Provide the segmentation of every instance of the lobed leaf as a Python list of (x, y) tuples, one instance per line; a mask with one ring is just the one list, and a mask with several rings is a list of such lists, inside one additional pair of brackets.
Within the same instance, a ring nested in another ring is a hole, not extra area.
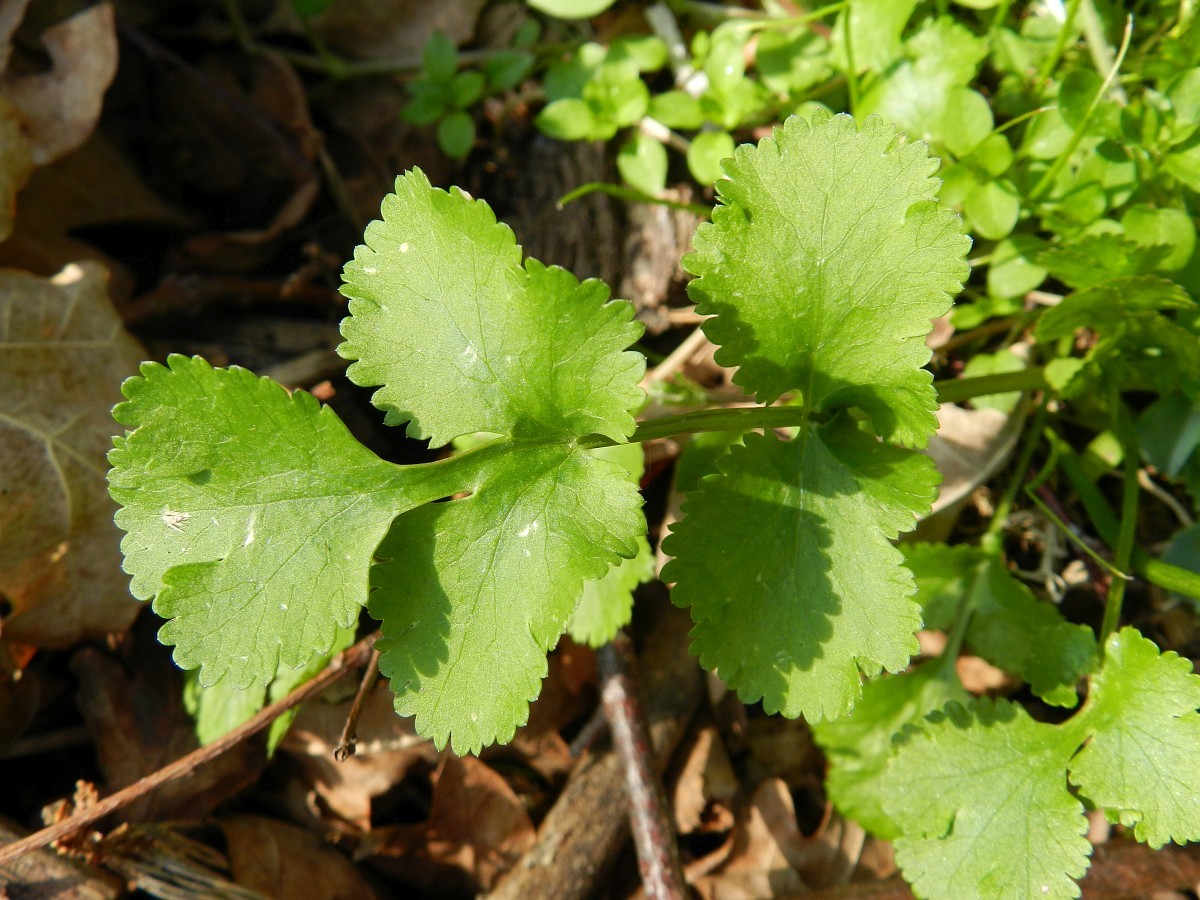
[(580, 283), (568, 272), (530, 260), (522, 267), (520, 250), (509, 227), (497, 223), (491, 209), (454, 188), (449, 193), (431, 187), (423, 173), (416, 169), (397, 179), (395, 193), (383, 200), (382, 221), (371, 222), (343, 277), (351, 315), (343, 321), (341, 355), (354, 361), (348, 375), (357, 385), (381, 386), (372, 399), (393, 425), (408, 421), (408, 434), (440, 446), (465, 433), (487, 432), (521, 438), (562, 438), (597, 433), (621, 442), (636, 427), (631, 413), (642, 397), (638, 384), (645, 365), (640, 354), (623, 352), (642, 332), (628, 303), (605, 303), (608, 289), (596, 279)]
[(906, 726), (919, 724), (927, 715), (951, 702), (966, 703), (970, 698), (956, 676), (953, 666), (938, 661), (924, 664), (900, 675), (875, 679), (865, 684), (861, 700), (856, 704), (853, 715), (817, 725), (813, 730), (814, 739), (823, 751), (829, 764), (825, 785), (826, 792), (841, 814), (856, 821), (877, 836), (887, 839), (898, 837), (901, 833), (883, 808), (885, 796), (882, 781), (894, 748), (894, 739)]
[(111, 495), (122, 507), (115, 519), (126, 534), (121, 544), (135, 597), (153, 599), (155, 612), (169, 620), (158, 634), (182, 668), (201, 667), (200, 684), (208, 686), (227, 676), (233, 688), (273, 680), (280, 665), (296, 668), (329, 649), (339, 626), (351, 626), (365, 602), (372, 554), (399, 510), (446, 495), (425, 485), (427, 467), (399, 467), (379, 459), (355, 440), (334, 413), (300, 390), (290, 396), (280, 385), (239, 368), (215, 369), (201, 359), (171, 356), (166, 367), (150, 362), (122, 387), (127, 400), (116, 407), (114, 417), (129, 430), (109, 453)]
[(601, 577), (620, 556), (631, 557), (638, 551), (634, 538), (645, 529), (637, 488), (620, 466), (568, 447), (554, 445), (506, 455), (487, 471), (469, 498), (423, 507), (399, 517), (377, 553), (382, 561), (372, 570), (371, 614), (384, 622), (379, 668), (391, 679), (399, 713), (417, 716), (417, 729), (443, 747), (449, 739), (457, 753), (474, 752), (494, 741), (507, 741), (527, 718), (528, 702), (536, 698), (547, 670), (546, 653), (557, 643), (576, 604), (584, 581)]
[(963, 706), (952, 702), (942, 714), (934, 713), (920, 732), (910, 735), (892, 760), (881, 785), (885, 809), (905, 835), (895, 841), (897, 861), (918, 897), (955, 898), (972, 896), (1074, 898), (1080, 893), (1073, 880), (1086, 872), (1091, 845), (1086, 839), (1087, 823), (1082, 805), (1068, 790), (1064, 771), (1079, 742), (1079, 730), (1036, 722), (1017, 704), (986, 699)]
[(641, 332), (628, 303), (607, 303), (607, 288), (597, 280), (580, 283), (567, 271), (525, 260), (510, 230), (497, 223), (486, 204), (433, 188), (418, 170), (401, 177), (344, 275), (352, 314), (343, 324), (342, 355), (355, 360), (349, 375), (359, 385), (383, 385), (374, 398), (392, 424), (409, 421), (409, 433), (439, 444), (480, 431), (502, 436), (484, 447), (466, 498), (401, 514), (378, 552), (382, 561), (372, 573), (371, 613), (384, 621), (380, 669), (391, 678), (399, 712), (416, 716), (418, 730), (463, 753), (509, 737), (526, 718), (547, 669), (546, 656), (566, 627), (586, 582), (604, 577), (610, 566), (637, 555), (645, 525), (636, 484), (625, 469), (580, 449), (578, 439), (596, 433), (621, 442), (634, 428), (645, 358), (625, 350)]
[(724, 165), (728, 178), (716, 182), (720, 201), (711, 222), (700, 226), (684, 266), (698, 278), (688, 286), (700, 313), (715, 316), (704, 324), (705, 332), (721, 347), (716, 358), (724, 365), (741, 367), (734, 380), (769, 403), (790, 389), (802, 391), (804, 405), (814, 411), (857, 405), (871, 415), (877, 434), (906, 445), (922, 446), (934, 430), (936, 401), (929, 373), (921, 369), (931, 356), (924, 342), (932, 318), (945, 313), (968, 271), (964, 258), (969, 245), (956, 214), (935, 204), (937, 162), (922, 144), (908, 144), (888, 125), (873, 117), (858, 126), (850, 116), (814, 114), (811, 126), (796, 116), (756, 146), (743, 146)]
[(1156, 645), (1128, 626), (1107, 640), (1104, 666), (1093, 679), (1088, 704), (1081, 716), (1092, 737), (1071, 764), (1071, 779), (1088, 798), (1134, 830), (1136, 838), (1158, 848), (1169, 841), (1181, 843), (1200, 840), (1200, 769), (1196, 764), (1196, 752), (1200, 744), (1200, 677), (1193, 673), (1191, 663), (1173, 652), (1160, 653)]
[(848, 713), (861, 691), (860, 672), (901, 671), (917, 648), (914, 633), (921, 624), (911, 576), (890, 540), (914, 525), (916, 515), (930, 508), (938, 478), (932, 462), (915, 452), (883, 444), (844, 417), (822, 428), (804, 428), (793, 442), (751, 433), (723, 459), (720, 474), (706, 479), (684, 505), (685, 517), (675, 525), (663, 548), (675, 557), (662, 576), (677, 583), (671, 594), (675, 603), (693, 609), (693, 650), (749, 703), (762, 698), (765, 710), (816, 721)]
[(1057, 608), (1038, 599), (1027, 586), (1015, 578), (1000, 558), (976, 547), (929, 544), (912, 544), (902, 547), (906, 561), (916, 578), (917, 595), (927, 627), (948, 627), (962, 601), (968, 601), (973, 612), (964, 641), (971, 650), (993, 664), (1026, 680), (1035, 694), (1053, 705), (1071, 707), (1077, 703), (1076, 682), (1094, 668), (1097, 658), (1096, 640), (1087, 626), (1069, 623)]

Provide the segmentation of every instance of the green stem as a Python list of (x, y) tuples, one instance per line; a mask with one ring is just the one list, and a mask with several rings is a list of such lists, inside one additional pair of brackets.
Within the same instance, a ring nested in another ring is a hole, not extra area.
[(940, 403), (960, 402), (974, 398), (1017, 391), (1024, 392), (1042, 390), (1047, 387), (1043, 367), (1032, 367), (1018, 371), (998, 373), (967, 378), (939, 380), (933, 383)]
[[(1139, 452), (1136, 433), (1128, 409), (1115, 397), (1113, 430), (1122, 449), (1123, 459), (1123, 477), (1121, 515), (1114, 555), (1114, 563), (1121, 571), (1127, 571), (1132, 560), (1135, 541), (1140, 487), (1138, 481)], [(1115, 579), (1110, 586), (1106, 601), (1100, 636), (1100, 644), (1102, 651), (1107, 638), (1116, 631), (1119, 626), (1126, 582), (1122, 579)]]
[(1054, 49), (1044, 62), (1038, 74), (1040, 80), (1047, 80), (1056, 68), (1065, 48), (1068, 39), (1073, 29), (1075, 19), (1081, 0), (1070, 0), (1065, 19), (1059, 31)]
[(851, 114), (856, 114), (858, 109), (859, 89), (858, 76), (855, 58), (853, 50), (852, 33), (853, 8), (848, 5), (844, 14), (844, 43), (847, 62), (846, 74), (848, 91), (848, 102)]
[(980, 540), (980, 548), (999, 557), (1002, 552), (1002, 535), (1018, 494), (1025, 480), (1025, 476), (1031, 465), (1033, 456), (1040, 441), (1048, 413), (1046, 403), (1042, 402), (1038, 407), (1031, 426), (1027, 429), (1021, 454), (1013, 471), (1013, 476), (1000, 499), (996, 504), (989, 527)]
[(1040, 179), (1028, 195), (1031, 200), (1037, 200), (1053, 185), (1054, 181), (1081, 143), (1091, 121), (1102, 100), (1109, 90), (1122, 64), (1130, 44), (1132, 33), (1131, 19), (1127, 24), (1120, 49), (1106, 77), (1097, 90), (1085, 114), (1074, 130), (1070, 141), (1064, 150)]
[[(641, 423), (630, 438), (629, 442), (643, 442), (687, 433), (721, 431), (745, 432), (763, 428), (800, 427), (813, 419), (812, 412), (802, 406), (778, 406), (725, 409), (708, 409), (652, 419)], [(1041, 369), (1034, 368), (1016, 372), (934, 382), (940, 403), (1006, 392), (1035, 390), (1046, 386)], [(579, 446), (588, 449), (614, 445), (614, 441), (598, 434), (580, 440)]]
[[(1083, 506), (1093, 527), (1103, 540), (1111, 547), (1117, 543), (1120, 524), (1117, 516), (1102, 493), (1088, 477), (1078, 457), (1065, 441), (1048, 428), (1046, 439), (1057, 447), (1060, 469), (1067, 478)], [(1135, 547), (1131, 559), (1132, 570), (1160, 588), (1200, 600), (1200, 574), (1156, 559)]]
[(711, 215), (712, 207), (701, 204), (684, 203), (654, 196), (631, 188), (604, 182), (589, 182), (578, 187), (561, 197), (556, 204), (559, 209), (574, 201), (593, 193), (602, 193), (619, 199), (660, 205), (670, 209), (689, 212), (706, 218)]

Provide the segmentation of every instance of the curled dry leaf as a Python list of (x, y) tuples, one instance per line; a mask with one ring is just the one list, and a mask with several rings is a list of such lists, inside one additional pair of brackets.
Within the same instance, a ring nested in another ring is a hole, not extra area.
[(107, 454), (115, 428), (109, 412), (120, 396), (121, 380), (135, 373), (144, 351), (124, 330), (107, 297), (105, 272), (97, 263), (70, 264), (50, 280), (12, 271), (0, 272), (0, 456), (6, 464), (0, 469), (0, 591), (12, 609), (3, 624), (4, 638), (26, 644), (56, 648), (127, 628), (138, 610), (120, 566), (120, 534), (113, 521), (115, 506), (106, 492)]
[(991, 478), (1008, 459), (1021, 433), (1025, 418), (1026, 405), (1019, 405), (1015, 411), (1007, 414), (991, 408), (968, 409), (952, 403), (944, 403), (938, 411), (939, 430), (930, 441), (927, 453), (936, 463), (943, 479), (937, 500), (933, 504), (931, 516), (953, 506)]
[(219, 823), (226, 839), (230, 864), (236, 883), (268, 897), (285, 897), (294, 900), (324, 900), (331, 897), (340, 900), (367, 900), (376, 896), (370, 885), (347, 858), (312, 834), (294, 825), (256, 815), (238, 815), (223, 819)]
[[(54, 161), (81, 144), (92, 132), (100, 114), (103, 97), (116, 72), (118, 55), (112, 5), (106, 3), (93, 6), (46, 30), (41, 40), (52, 66), (46, 71), (18, 77), (0, 74), (0, 242), (11, 232), (16, 193), (31, 174), (34, 166)], [(12, 38), (29, 0), (6, 0), (0, 12), (0, 73), (8, 69)]]

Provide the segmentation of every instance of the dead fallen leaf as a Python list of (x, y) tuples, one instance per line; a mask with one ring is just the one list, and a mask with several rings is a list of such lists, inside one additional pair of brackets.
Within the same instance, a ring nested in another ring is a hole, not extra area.
[[(96, 755), (109, 792), (119, 790), (179, 759), (198, 747), (194, 726), (183, 705), (181, 676), (165, 648), (158, 644), (148, 621), (145, 627), (134, 627), (131, 655), (122, 661), (88, 646), (72, 655), (71, 668), (79, 680), (77, 704), (96, 745)], [(245, 742), (198, 768), (186, 778), (169, 783), (121, 810), (119, 817), (124, 822), (158, 821), (171, 818), (199, 819), (258, 778), (265, 763), (265, 752), (255, 742)]]
[(393, 0), (384, 3), (377, 0), (339, 0), (312, 21), (313, 31), (328, 47), (352, 59), (420, 60), (422, 48), (434, 31), (441, 31), (457, 44), (472, 36), (480, 12), (486, 0), (460, 0), (454, 3), (429, 3), (424, 0)]
[(128, 579), (121, 570), (120, 534), (113, 521), (115, 505), (107, 494), (107, 454), (116, 427), (110, 416), (124, 378), (135, 374), (144, 351), (124, 330), (107, 297), (105, 272), (97, 263), (86, 263), (69, 265), (50, 280), (12, 271), (0, 271), (0, 456), (6, 461), (0, 476), (0, 590), (13, 609), (3, 626), (4, 639), (37, 646), (64, 647), (83, 639), (126, 629), (141, 606), (128, 593)]
[[(80, 147), (55, 162), (37, 169), (22, 190), (11, 237), (0, 246), (0, 265), (50, 276), (72, 260), (93, 259), (102, 262), (110, 273), (110, 295), (119, 309), (132, 292), (137, 278), (132, 268), (115, 260), (78, 236), (78, 231), (119, 224), (138, 231), (138, 235), (153, 233), (157, 240), (193, 227), (193, 222), (154, 193), (126, 155), (101, 132), (96, 132)], [(5, 152), (4, 140), (0, 136), (0, 154)], [(0, 161), (0, 179), (5, 165)]]
[(51, 64), (48, 70), (21, 76), (5, 74), (12, 54), (11, 39), (23, 16), (28, 0), (5, 0), (0, 11), (0, 207), (0, 242), (10, 235), (16, 195), (36, 165), (47, 164), (79, 146), (92, 133), (100, 113), (103, 97), (117, 70), (117, 46), (112, 5), (98, 3), (46, 30), (41, 41)]
[[(739, 783), (718, 729), (713, 725), (707, 725), (697, 730), (682, 754), (684, 761), (672, 793), (675, 821), (678, 832), (685, 835), (700, 829), (712, 804), (719, 804), (724, 811), (731, 807), (739, 788)], [(704, 830), (725, 830), (707, 828)]]
[(363, 900), (377, 896), (369, 884), (346, 857), (311, 833), (295, 825), (257, 815), (238, 815), (218, 820), (226, 839), (230, 865), (234, 879), (240, 885), (267, 896), (292, 900)]
[[(390, 791), (403, 780), (415, 764), (422, 763), (430, 768), (436, 764), (437, 753), (431, 741), (416, 735), (410, 718), (402, 718), (395, 713), (392, 694), (385, 683), (379, 681), (367, 697), (358, 721), (356, 753), (341, 763), (334, 761), (333, 755), (349, 712), (352, 694), (333, 704), (319, 697), (303, 706), (280, 747), (301, 769), (297, 785), (303, 795), (290, 805), (296, 817), (311, 816), (314, 808), (329, 813), (361, 832), (370, 831), (374, 801)], [(331, 690), (344, 691), (344, 686), (336, 685)]]
[(356, 856), (366, 857), (425, 896), (490, 890), (535, 842), (535, 830), (519, 798), (500, 775), (484, 763), (472, 757), (458, 757), (446, 752), (436, 773), (430, 817), (426, 823), (384, 827), (367, 835)]
[(750, 808), (740, 821), (735, 833), (733, 849), (727, 862), (717, 871), (698, 880), (693, 886), (704, 900), (751, 900), (805, 892), (808, 888), (792, 864), (803, 861), (803, 838), (797, 826), (794, 807), (787, 785), (781, 779), (771, 778), (761, 783), (755, 792)]
[(953, 512), (975, 489), (984, 484), (1005, 464), (1011, 454), (1024, 425), (1027, 404), (1021, 404), (1011, 413), (1006, 414), (994, 409), (967, 409), (952, 403), (945, 403), (938, 410), (939, 429), (931, 439), (926, 453), (933, 459), (942, 475), (942, 483), (930, 515), (919, 525), (917, 533), (920, 540), (941, 540), (945, 536), (940, 533), (953, 525)]

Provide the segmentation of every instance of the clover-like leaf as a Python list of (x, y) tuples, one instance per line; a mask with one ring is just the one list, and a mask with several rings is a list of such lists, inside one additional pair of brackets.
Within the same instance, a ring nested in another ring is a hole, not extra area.
[(663, 548), (675, 558), (664, 572), (664, 580), (676, 580), (673, 602), (693, 609), (693, 650), (749, 703), (762, 698), (766, 710), (818, 721), (848, 713), (861, 691), (860, 672), (901, 671), (917, 648), (914, 632), (921, 626), (912, 578), (890, 540), (914, 525), (916, 515), (929, 509), (939, 476), (930, 460), (916, 452), (883, 444), (843, 416), (824, 427), (803, 429), (793, 442), (751, 434), (722, 461), (720, 474), (706, 479), (684, 505), (685, 517), (674, 527)]
[(461, 435), (479, 431), (541, 440), (599, 433), (620, 442), (635, 428), (631, 411), (642, 397), (638, 384), (645, 362), (639, 354), (622, 352), (641, 334), (629, 303), (605, 303), (607, 288), (596, 279), (578, 283), (569, 272), (530, 261), (522, 268), (520, 249), (509, 227), (499, 224), (487, 204), (470, 200), (456, 188), (448, 192), (432, 188), (422, 172), (416, 169), (396, 180), (396, 192), (384, 199), (382, 220), (372, 222), (344, 275), (352, 315), (343, 321), (340, 354), (353, 361), (348, 376), (362, 386), (382, 386), (374, 395), (375, 404), (386, 411), (389, 425), (409, 421), (408, 433), (440, 446)]
[(1195, 762), (1200, 739), (1200, 680), (1187, 660), (1172, 652), (1163, 653), (1133, 628), (1126, 627), (1106, 642), (1104, 668), (1092, 679), (1091, 694), (1083, 715), (1092, 738), (1071, 764), (1071, 778), (1088, 798), (1134, 830), (1135, 837), (1156, 847), (1173, 840), (1179, 843), (1200, 840), (1200, 770)]
[(805, 406), (814, 411), (855, 405), (870, 413), (877, 433), (900, 444), (922, 446), (936, 427), (931, 376), (921, 368), (931, 356), (924, 342), (932, 318), (945, 313), (968, 271), (964, 258), (969, 244), (956, 214), (935, 204), (937, 163), (921, 143), (905, 143), (892, 127), (873, 117), (858, 125), (849, 116), (816, 113), (811, 126), (796, 116), (756, 146), (742, 146), (724, 166), (729, 178), (716, 182), (720, 200), (710, 223), (699, 226), (694, 251), (683, 263), (698, 278), (688, 286), (699, 312), (714, 316), (703, 325), (724, 365), (741, 367), (734, 379), (768, 403), (789, 390), (800, 390)]
[(162, 642), (175, 645), (174, 658), (184, 668), (202, 667), (200, 683), (209, 686), (226, 676), (235, 688), (273, 680), (280, 665), (296, 668), (331, 646), (338, 626), (350, 626), (366, 601), (369, 567), (375, 550), (398, 511), (445, 495), (449, 489), (430, 484), (427, 467), (399, 467), (380, 459), (356, 441), (332, 411), (301, 390), (290, 395), (278, 384), (241, 369), (216, 370), (201, 359), (171, 356), (167, 367), (149, 362), (122, 387), (127, 400), (114, 409), (114, 418), (129, 429), (110, 453), (110, 491), (122, 508), (115, 520), (126, 533), (122, 546), (135, 597), (154, 600), (154, 610), (169, 620), (159, 632)]
[(889, 764), (881, 785), (885, 810), (904, 835), (895, 841), (897, 861), (918, 897), (951, 899), (970, 896), (1074, 898), (1079, 893), (1073, 880), (1085, 872), (1091, 847), (1086, 838), (1087, 824), (1082, 804), (1068, 790), (1065, 769), (1079, 742), (1079, 730), (1036, 722), (1016, 703), (983, 699), (965, 707), (952, 703), (941, 713), (933, 713), (921, 731), (908, 737)]

